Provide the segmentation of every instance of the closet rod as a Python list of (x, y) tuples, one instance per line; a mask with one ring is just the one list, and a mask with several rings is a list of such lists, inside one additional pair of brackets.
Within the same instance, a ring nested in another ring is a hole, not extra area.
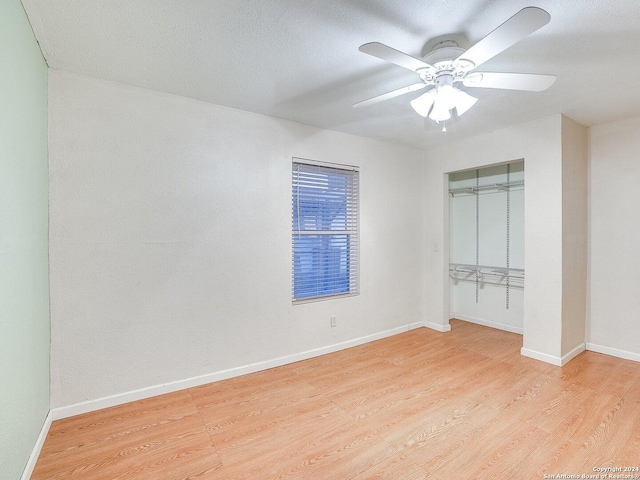
[(517, 180), (515, 181), (496, 183), (478, 186), (464, 187), (449, 189), (449, 193), (453, 196), (457, 194), (473, 194), (480, 191), (491, 190), (507, 190), (514, 187), (524, 186), (524, 180)]

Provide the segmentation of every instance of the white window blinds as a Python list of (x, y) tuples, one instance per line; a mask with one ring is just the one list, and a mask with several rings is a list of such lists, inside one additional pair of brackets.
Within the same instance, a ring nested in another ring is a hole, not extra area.
[(292, 171), (292, 240), (293, 262), (293, 300), (297, 301), (336, 295), (352, 295), (358, 293), (358, 239), (359, 173), (354, 167), (328, 166), (305, 163), (294, 160)]

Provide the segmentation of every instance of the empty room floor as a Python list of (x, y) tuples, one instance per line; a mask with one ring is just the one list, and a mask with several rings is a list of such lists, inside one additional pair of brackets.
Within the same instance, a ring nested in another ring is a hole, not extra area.
[(421, 328), (371, 343), (301, 362), (53, 422), (32, 478), (127, 479), (290, 479), (347, 480), (381, 479), (398, 480), (429, 479), (532, 479), (561, 474), (594, 474), (594, 467), (640, 466), (640, 363), (585, 351), (562, 369), (520, 356), (522, 336), (454, 320), (451, 333), (443, 333)]

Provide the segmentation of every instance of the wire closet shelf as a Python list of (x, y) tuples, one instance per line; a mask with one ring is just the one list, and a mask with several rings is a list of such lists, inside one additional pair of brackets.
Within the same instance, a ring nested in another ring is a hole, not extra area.
[(524, 288), (524, 269), (475, 265), (467, 264), (449, 263), (449, 275), (454, 281), (475, 283), (477, 280), (481, 286), (486, 285), (509, 287), (520, 288)]

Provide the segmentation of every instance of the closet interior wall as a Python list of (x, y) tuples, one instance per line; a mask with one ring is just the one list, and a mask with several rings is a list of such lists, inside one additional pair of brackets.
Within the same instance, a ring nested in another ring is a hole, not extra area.
[(522, 334), (524, 310), (524, 160), (511, 163), (458, 172), (449, 174), (450, 254), (450, 317)]

